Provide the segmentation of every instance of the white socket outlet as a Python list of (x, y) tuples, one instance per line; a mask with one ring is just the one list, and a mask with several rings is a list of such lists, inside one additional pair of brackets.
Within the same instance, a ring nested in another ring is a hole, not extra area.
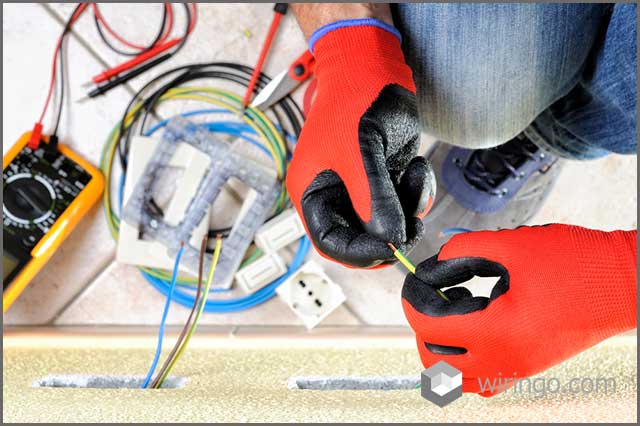
[(310, 260), (276, 289), (278, 296), (301, 318), (307, 329), (312, 329), (347, 299), (340, 286), (330, 279), (320, 265)]

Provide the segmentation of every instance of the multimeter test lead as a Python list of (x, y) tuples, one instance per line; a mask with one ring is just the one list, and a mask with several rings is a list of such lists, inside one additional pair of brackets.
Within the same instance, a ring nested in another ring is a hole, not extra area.
[[(415, 265), (398, 249), (391, 243), (388, 243), (388, 245), (393, 252), (394, 255), (403, 266), (411, 273), (415, 275), (416, 269)], [(446, 295), (439, 289), (435, 289), (438, 294), (439, 294), (441, 298), (448, 302), (451, 302)]]

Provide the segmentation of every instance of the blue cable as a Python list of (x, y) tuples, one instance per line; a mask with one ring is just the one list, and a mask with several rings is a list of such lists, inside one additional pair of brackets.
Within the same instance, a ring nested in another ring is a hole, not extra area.
[[(233, 299), (226, 299), (206, 300), (203, 312), (212, 313), (227, 313), (245, 310), (258, 305), (274, 297), (276, 288), (300, 268), (311, 247), (309, 238), (305, 236), (300, 239), (297, 251), (285, 274), (264, 287), (249, 295)], [(142, 275), (154, 288), (167, 297), (167, 301), (172, 300), (181, 305), (189, 308), (193, 306), (195, 296), (179, 288), (187, 288), (194, 290), (191, 286), (176, 284), (174, 278), (171, 283), (140, 270)], [(243, 123), (224, 121), (202, 123), (210, 132), (228, 134), (239, 138), (257, 147), (271, 157), (270, 153), (266, 147), (248, 135), (257, 135), (254, 129)], [(188, 117), (198, 115), (216, 113), (224, 113), (233, 114), (225, 109), (202, 109), (183, 113), (180, 117)], [(145, 136), (150, 136), (169, 122), (168, 118), (157, 123), (145, 132)], [(124, 187), (124, 175), (120, 179), (118, 193), (121, 212)], [(285, 136), (295, 144), (296, 140), (286, 132)], [(210, 289), (217, 292), (227, 290), (221, 289)], [(154, 360), (153, 370), (158, 360)], [(280, 130), (280, 126), (275, 126)]]
[(122, 208), (124, 193), (125, 178), (125, 174), (123, 172), (120, 177), (119, 181), (118, 192), (118, 215), (122, 217)]
[(181, 246), (177, 254), (173, 270), (172, 278), (167, 297), (159, 329), (157, 346), (153, 361), (145, 379), (141, 387), (145, 389), (148, 385), (157, 366), (161, 352), (164, 333), (165, 331), (165, 324), (176, 283), (180, 261), (184, 250), (184, 246)]
[(442, 234), (446, 236), (449, 235), (455, 235), (461, 233), (473, 232), (471, 230), (466, 228), (460, 227), (451, 227), (442, 230), (441, 233)]

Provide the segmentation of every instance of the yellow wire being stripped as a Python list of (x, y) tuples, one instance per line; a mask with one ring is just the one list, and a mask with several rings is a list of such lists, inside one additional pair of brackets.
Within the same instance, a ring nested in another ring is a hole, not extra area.
[[(415, 275), (416, 269), (415, 265), (398, 249), (391, 243), (387, 243), (393, 252), (394, 256), (398, 259), (400, 263), (404, 265), (407, 270), (411, 273)], [(448, 302), (451, 302), (448, 298), (441, 290), (436, 288), (436, 291), (440, 296), (442, 298)]]
[(391, 249), (392, 250), (394, 255), (400, 262), (402, 264), (413, 274), (415, 274), (416, 268), (410, 260), (398, 249), (391, 243), (388, 243), (388, 245)]
[(165, 379), (166, 379), (186, 348), (191, 338), (194, 333), (205, 306), (213, 279), (215, 270), (219, 257), (222, 245), (222, 237), (217, 237), (210, 270), (207, 279), (195, 319), (182, 344), (176, 353), (175, 356), (159, 380), (154, 388), (156, 389), (160, 388)]

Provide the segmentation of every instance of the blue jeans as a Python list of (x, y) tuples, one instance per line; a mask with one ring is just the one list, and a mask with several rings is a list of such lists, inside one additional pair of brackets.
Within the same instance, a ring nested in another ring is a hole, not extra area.
[(631, 154), (637, 151), (636, 74), (636, 4), (455, 4), (409, 3), (395, 5), (393, 9), (395, 25), (402, 33), (406, 60), (414, 71), (424, 130), (445, 142), (467, 148), (485, 148), (502, 144), (523, 131), (533, 142), (563, 157), (578, 159), (596, 158), (611, 153)]

